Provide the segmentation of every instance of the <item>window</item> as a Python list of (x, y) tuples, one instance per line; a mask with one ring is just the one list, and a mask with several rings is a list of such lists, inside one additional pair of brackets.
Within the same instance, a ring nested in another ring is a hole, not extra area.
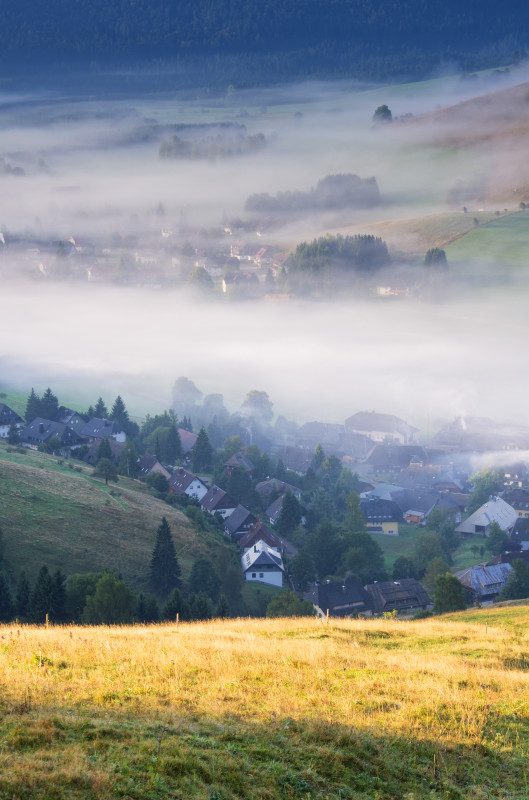
[(259, 577), (262, 578), (264, 577), (264, 573), (259, 573)]
[(256, 578), (256, 573), (252, 573), (251, 576), (252, 578)]

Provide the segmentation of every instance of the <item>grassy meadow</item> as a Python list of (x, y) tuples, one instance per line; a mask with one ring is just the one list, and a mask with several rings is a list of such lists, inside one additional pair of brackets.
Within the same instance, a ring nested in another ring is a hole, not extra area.
[(518, 269), (526, 266), (529, 255), (529, 212), (523, 211), (515, 214), (511, 214), (488, 221), (481, 214), (477, 214), (486, 224), (478, 226), (447, 246), (446, 251), (448, 260), (462, 262), (479, 260), (484, 263), (500, 265), (504, 268)]
[(197, 532), (183, 513), (152, 496), (143, 483), (120, 476), (118, 483), (106, 486), (104, 480), (92, 477), (93, 469), (79, 462), (29, 450), (19, 451), (0, 442), (0, 526), (2, 530), (4, 557), (9, 572), (16, 581), (21, 569), (25, 569), (30, 580), (34, 580), (43, 563), (52, 571), (59, 567), (68, 574), (109, 569), (120, 573), (135, 591), (148, 591), (149, 566), (157, 530), (162, 518), (166, 516), (171, 527), (180, 564), (185, 575), (189, 572), (193, 560), (218, 545), (212, 534)]
[(331, 620), (327, 625), (316, 619), (232, 620), (190, 624), (124, 627), (36, 627), (11, 625), (0, 628), (0, 798), (169, 798), (211, 800), (303, 798), (409, 800), (444, 798), (472, 800), (521, 800), (528, 797), (527, 760), (529, 753), (529, 606), (479, 610), (422, 621), (374, 620)]

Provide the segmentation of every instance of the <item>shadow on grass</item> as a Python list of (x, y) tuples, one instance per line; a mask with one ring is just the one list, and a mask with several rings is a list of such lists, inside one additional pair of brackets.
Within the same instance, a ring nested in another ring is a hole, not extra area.
[(115, 711), (108, 712), (64, 709), (49, 714), (26, 707), (3, 708), (0, 723), (0, 754), (3, 765), (0, 775), (0, 798), (54, 800), (70, 798), (127, 798), (134, 800), (170, 798), (181, 800), (350, 800), (438, 800), (484, 800), (489, 797), (516, 800), (529, 796), (525, 778), (525, 758), (522, 749), (501, 752), (492, 742), (465, 746), (402, 736), (384, 736), (314, 720), (273, 719), (264, 723), (229, 717), (214, 721), (179, 715), (171, 710), (157, 716)]

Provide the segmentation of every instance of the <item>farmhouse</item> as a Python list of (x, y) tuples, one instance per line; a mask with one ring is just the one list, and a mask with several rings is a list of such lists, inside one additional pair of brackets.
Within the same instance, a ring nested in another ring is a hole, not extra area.
[(182, 468), (178, 468), (170, 477), (169, 482), (169, 492), (178, 495), (185, 495), (189, 497), (193, 497), (200, 501), (208, 491), (206, 485), (194, 474)]
[(397, 611), (407, 611), (431, 608), (433, 602), (424, 588), (416, 579), (408, 578), (399, 581), (377, 582), (364, 586), (365, 589), (372, 599), (374, 612), (379, 613)]
[(303, 599), (312, 603), (319, 617), (331, 616), (340, 617), (355, 616), (359, 614), (371, 615), (373, 607), (372, 599), (358, 581), (350, 577), (341, 582), (331, 581), (312, 584), (307, 592), (303, 593)]
[(247, 581), (259, 582), (282, 587), (284, 569), (281, 555), (278, 551), (268, 546), (263, 540), (259, 540), (253, 546), (244, 553), (241, 559), (242, 569)]
[(474, 534), (480, 534), (487, 537), (492, 522), (496, 522), (503, 531), (511, 531), (518, 517), (518, 515), (515, 509), (498, 496), (492, 496), (487, 503), (482, 506), (465, 520), (457, 526), (456, 531), (465, 535)]
[(18, 427), (23, 423), (23, 419), (19, 415), (6, 405), (0, 402), (0, 438), (7, 438), (9, 434), (9, 430), (12, 424)]

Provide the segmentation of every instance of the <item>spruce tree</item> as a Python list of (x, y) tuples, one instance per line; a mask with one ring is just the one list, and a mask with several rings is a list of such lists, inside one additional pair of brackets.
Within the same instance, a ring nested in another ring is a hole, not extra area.
[(151, 558), (150, 571), (150, 582), (153, 590), (157, 595), (166, 596), (179, 585), (180, 569), (176, 555), (170, 527), (166, 518), (164, 516), (160, 525), (157, 530), (156, 541)]
[(41, 569), (31, 596), (29, 613), (31, 620), (36, 623), (44, 623), (47, 613), (52, 620), (53, 618), (53, 602), (55, 591), (54, 581), (49, 573), (48, 568), (44, 565)]
[(101, 440), (99, 444), (96, 457), (96, 462), (103, 458), (111, 460), (113, 459), (113, 455), (110, 443), (109, 438), (105, 436)]
[(198, 436), (192, 451), (192, 466), (194, 472), (207, 470), (211, 469), (213, 449), (203, 426), (199, 432)]
[(298, 500), (294, 494), (288, 489), (285, 493), (279, 514), (274, 527), (277, 532), (283, 536), (288, 536), (299, 524), (301, 520), (301, 508)]
[(45, 392), (40, 401), (40, 411), (39, 416), (52, 421), (57, 421), (59, 416), (58, 410), (59, 406), (58, 398), (52, 393), (51, 388), (48, 387)]
[(94, 412), (94, 417), (100, 419), (104, 419), (108, 418), (108, 410), (105, 403), (101, 397), (99, 397), (93, 410)]
[(40, 400), (39, 396), (35, 392), (33, 388), (32, 388), (26, 404), (25, 415), (25, 420), (28, 424), (33, 421), (36, 417), (40, 416)]
[(8, 583), (3, 573), (0, 573), (0, 622), (10, 622), (13, 617), (14, 609), (14, 605)]
[(120, 395), (118, 395), (114, 403), (110, 413), (110, 419), (118, 424), (124, 431), (128, 431), (129, 421), (130, 423), (129, 416), (124, 403)]
[(23, 620), (28, 618), (30, 605), (31, 589), (25, 572), (23, 569), (20, 574), (17, 586), (15, 598), (15, 612), (17, 616)]
[(171, 592), (163, 609), (163, 619), (175, 621), (177, 614), (180, 620), (186, 620), (190, 619), (190, 610), (188, 605), (181, 592), (178, 588), (174, 588)]

